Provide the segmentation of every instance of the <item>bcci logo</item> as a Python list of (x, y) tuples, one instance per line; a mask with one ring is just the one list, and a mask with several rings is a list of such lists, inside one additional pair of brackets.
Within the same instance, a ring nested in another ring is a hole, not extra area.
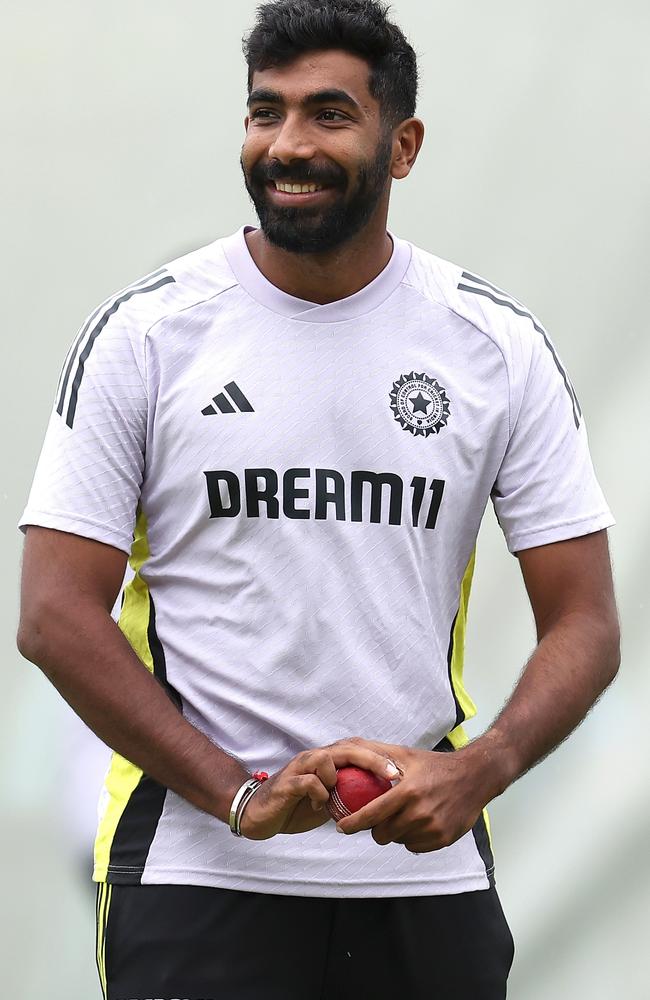
[(443, 387), (435, 380), (423, 373), (418, 375), (413, 371), (408, 375), (403, 375), (394, 383), (390, 395), (391, 407), (395, 418), (401, 425), (403, 429), (408, 430), (415, 435), (427, 436), (433, 433), (437, 434), (447, 424), (450, 413), (450, 402)]

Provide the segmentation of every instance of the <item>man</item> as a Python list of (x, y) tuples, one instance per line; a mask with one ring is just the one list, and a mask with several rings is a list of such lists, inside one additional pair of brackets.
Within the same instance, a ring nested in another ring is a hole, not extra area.
[[(43, 669), (86, 722), (117, 751), (102, 794), (94, 876), (98, 883), (98, 968), (108, 999), (391, 997), (503, 998), (512, 957), (512, 940), (497, 898), (485, 805), (568, 736), (617, 672), (618, 632), (605, 532), (612, 520), (591, 468), (584, 425), (574, 390), (543, 327), (521, 304), (488, 282), (386, 233), (391, 183), (410, 174), (423, 140), (423, 124), (414, 117), (417, 77), (414, 51), (375, 0), (280, 0), (262, 7), (246, 46), (250, 88), (241, 168), (261, 223), (175, 261), (110, 298), (90, 316), (68, 354), (27, 510), (20, 649)], [(462, 724), (475, 710), (462, 682), (462, 650), (476, 534), (490, 496), (512, 552), (517, 553), (537, 624), (538, 645), (505, 709), (483, 736), (468, 744)], [(335, 825), (324, 808), (339, 767), (352, 763), (394, 780), (389, 792)], [(125, 591), (119, 630), (109, 616), (129, 557), (134, 576)]]

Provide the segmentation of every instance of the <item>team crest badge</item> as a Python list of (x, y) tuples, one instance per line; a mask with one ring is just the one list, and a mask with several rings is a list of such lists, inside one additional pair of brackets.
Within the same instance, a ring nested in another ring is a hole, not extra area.
[(423, 373), (419, 374), (412, 372), (407, 375), (403, 375), (394, 383), (390, 396), (390, 404), (395, 418), (404, 429), (416, 435), (426, 436), (438, 433), (447, 424), (450, 413), (450, 402), (443, 387), (434, 379)]

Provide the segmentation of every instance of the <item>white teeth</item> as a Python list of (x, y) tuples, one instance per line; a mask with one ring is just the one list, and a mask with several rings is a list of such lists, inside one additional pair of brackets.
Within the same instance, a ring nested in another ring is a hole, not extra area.
[(275, 184), (277, 190), (284, 193), (294, 194), (307, 193), (314, 193), (317, 191), (322, 189), (321, 186), (314, 184), (301, 184), (276, 181)]

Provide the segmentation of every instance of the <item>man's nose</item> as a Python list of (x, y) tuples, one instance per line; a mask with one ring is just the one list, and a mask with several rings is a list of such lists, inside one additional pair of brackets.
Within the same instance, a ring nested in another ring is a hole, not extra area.
[(269, 158), (278, 160), (284, 164), (288, 164), (294, 159), (308, 160), (314, 157), (316, 150), (315, 145), (305, 129), (304, 124), (292, 116), (287, 116), (276, 134), (268, 152)]

